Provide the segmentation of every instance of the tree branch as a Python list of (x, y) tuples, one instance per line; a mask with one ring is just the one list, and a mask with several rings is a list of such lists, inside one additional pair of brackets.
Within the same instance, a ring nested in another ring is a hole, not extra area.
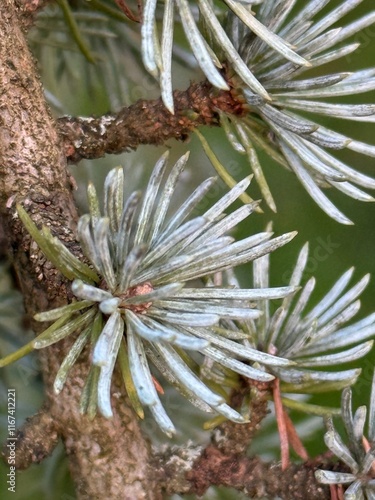
[(249, 498), (272, 498), (279, 497), (285, 500), (330, 500), (330, 487), (318, 483), (315, 478), (314, 473), (316, 469), (321, 468), (328, 470), (346, 470), (341, 463), (332, 463), (332, 456), (323, 456), (303, 464), (293, 464), (283, 471), (280, 463), (265, 463), (258, 457), (249, 457), (245, 454), (225, 453), (213, 444), (208, 445), (202, 452), (201, 448), (189, 443), (183, 447), (163, 447), (154, 454), (154, 465), (158, 479), (163, 486), (166, 494), (171, 495), (175, 493), (186, 494), (203, 495), (208, 488), (212, 485), (230, 487), (242, 492)]
[[(307, 498), (311, 500), (330, 500), (330, 488), (316, 482), (314, 473), (317, 468), (328, 470), (346, 470), (345, 466), (332, 460), (331, 453), (301, 464), (291, 464), (284, 471), (279, 463), (265, 463), (259, 457), (247, 457), (248, 448), (267, 412), (270, 384), (256, 384), (251, 387), (252, 398), (250, 402), (250, 422), (246, 424), (238, 424), (228, 421), (214, 429), (211, 438), (211, 442), (205, 449), (190, 442), (183, 446), (162, 447), (154, 453), (154, 467), (160, 483), (167, 494), (188, 494), (203, 495), (208, 488), (213, 485), (231, 487), (246, 494), (250, 498), (270, 498), (279, 497), (285, 500), (295, 500)], [(240, 405), (246, 389), (244, 384), (243, 390), (236, 391), (231, 398), (231, 404), (236, 407)]]
[[(33, 463), (39, 463), (52, 453), (58, 442), (59, 435), (56, 429), (56, 422), (52, 417), (47, 407), (43, 407), (32, 417), (27, 419), (23, 427), (18, 432), (16, 438), (15, 467), (20, 470), (28, 468)], [(3, 451), (3, 455), (7, 460), (9, 449), (5, 443)]]
[(218, 109), (229, 114), (242, 115), (245, 110), (242, 98), (230, 91), (220, 91), (214, 88), (207, 82), (193, 83), (186, 91), (174, 91), (175, 112), (174, 116), (166, 109), (161, 100), (139, 100), (134, 104), (113, 114), (108, 114), (98, 118), (61, 117), (58, 121), (58, 129), (64, 143), (65, 151), (68, 161), (75, 163), (84, 158), (89, 159), (99, 158), (107, 154), (118, 154), (125, 151), (135, 149), (141, 144), (158, 145), (164, 144), (168, 139), (186, 140), (192, 130), (201, 125), (218, 126), (219, 122)]
[[(24, 36), (14, 0), (1, 0), (0, 5), (0, 211), (9, 253), (12, 257), (25, 300), (26, 310), (31, 317), (35, 312), (67, 304), (70, 292), (66, 282), (44, 257), (25, 231), (15, 213), (15, 202), (21, 202), (36, 224), (48, 226), (72, 251), (79, 252), (74, 236), (77, 218), (77, 213), (72, 193), (72, 185), (67, 173), (66, 160), (53, 120), (46, 105), (42, 89)], [(137, 499), (147, 498), (152, 500), (160, 497), (160, 492), (149, 469), (149, 445), (141, 433), (136, 415), (128, 407), (120, 385), (114, 383), (113, 404), (115, 414), (112, 420), (97, 417), (91, 422), (79, 412), (79, 401), (89, 364), (87, 353), (73, 369), (64, 389), (57, 397), (53, 390), (53, 382), (58, 368), (73, 340), (69, 339), (43, 350), (40, 354), (46, 391), (46, 403), (51, 418), (55, 423), (55, 433), (63, 439), (73, 478), (77, 486), (78, 498), (86, 499), (98, 498), (117, 499), (120, 491), (122, 498)], [(24, 451), (27, 455), (16, 460), (26, 465), (32, 461), (33, 450), (25, 446)], [(43, 449), (43, 455), (52, 448), (51, 443)], [(40, 331), (41, 325), (34, 322), (34, 331)], [(36, 415), (32, 420), (30, 429), (39, 420)]]
[(250, 418), (248, 423), (243, 424), (239, 424), (228, 420), (213, 430), (211, 438), (212, 444), (225, 454), (245, 454), (247, 451), (255, 435), (259, 430), (261, 423), (266, 416), (268, 411), (269, 384), (259, 384), (259, 390), (254, 383), (251, 387), (253, 381), (247, 380), (241, 389), (233, 392), (231, 399), (231, 406), (238, 408), (241, 406), (244, 396), (249, 393), (249, 384), (251, 388), (250, 394), (251, 396), (249, 412)]
[(330, 499), (329, 488), (318, 483), (315, 478), (314, 471), (317, 466), (313, 467), (308, 464), (297, 465), (293, 464), (283, 471), (279, 463), (264, 463), (257, 457), (250, 457), (234, 454), (228, 456), (213, 446), (208, 446), (199, 460), (195, 462), (191, 471), (187, 474), (187, 478), (191, 483), (190, 493), (202, 495), (210, 485), (220, 485), (234, 488), (247, 494), (248, 498), (269, 498), (280, 497), (284, 500), (295, 500), (308, 498), (310, 500), (321, 500)]

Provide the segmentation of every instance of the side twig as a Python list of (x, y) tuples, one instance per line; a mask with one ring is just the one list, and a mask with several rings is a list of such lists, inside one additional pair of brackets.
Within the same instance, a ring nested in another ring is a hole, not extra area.
[[(32, 463), (39, 463), (52, 453), (58, 443), (59, 435), (56, 429), (56, 422), (49, 411), (48, 407), (44, 406), (33, 416), (27, 419), (24, 425), (18, 432), (15, 441), (16, 441), (15, 464), (16, 468), (20, 470), (28, 468)], [(7, 458), (9, 451), (6, 443), (3, 449), (3, 456)]]
[(107, 114), (98, 118), (63, 117), (58, 119), (57, 126), (64, 143), (65, 153), (69, 162), (76, 163), (82, 159), (90, 159), (99, 158), (107, 154), (118, 154), (125, 151), (135, 149), (141, 144), (156, 145), (164, 144), (169, 139), (186, 140), (191, 132), (197, 127), (202, 125), (215, 126), (219, 125), (219, 119), (218, 110), (229, 114), (240, 115), (246, 110), (239, 96), (235, 97), (230, 91), (219, 91), (215, 89), (207, 82), (193, 83), (186, 91), (174, 91), (175, 112), (174, 116), (166, 109), (161, 100), (139, 100), (134, 104), (113, 114)]
[(319, 484), (315, 479), (314, 472), (317, 468), (335, 468), (329, 458), (323, 456), (313, 461), (302, 464), (291, 464), (283, 471), (280, 463), (271, 462), (266, 464), (258, 457), (249, 457), (243, 454), (225, 453), (212, 444), (208, 445), (204, 450), (189, 443), (182, 447), (163, 448), (154, 455), (155, 474), (164, 491), (168, 496), (175, 493), (201, 495), (212, 485), (230, 487), (246, 494), (247, 498), (272, 498), (279, 497), (285, 500), (330, 500), (330, 490), (328, 486)]

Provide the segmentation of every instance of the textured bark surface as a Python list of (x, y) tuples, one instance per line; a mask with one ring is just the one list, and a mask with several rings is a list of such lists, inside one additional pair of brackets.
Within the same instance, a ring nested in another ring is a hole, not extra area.
[(283, 471), (280, 463), (273, 462), (267, 463), (258, 457), (249, 457), (245, 454), (223, 452), (215, 444), (210, 444), (204, 449), (188, 443), (183, 447), (175, 447), (162, 449), (154, 455), (154, 468), (165, 493), (169, 495), (175, 493), (184, 494), (203, 495), (211, 485), (230, 487), (245, 494), (249, 498), (281, 498), (285, 500), (331, 500), (331, 496), (329, 486), (318, 484), (314, 474), (316, 469), (348, 471), (346, 466), (341, 463), (332, 463), (332, 457), (329, 453), (302, 464), (293, 464)]
[(220, 452), (217, 448), (209, 446), (204, 452), (199, 460), (195, 462), (194, 467), (188, 476), (193, 486), (190, 491), (199, 495), (203, 494), (210, 485), (219, 485), (232, 487), (247, 494), (249, 498), (271, 498), (280, 497), (284, 500), (321, 500), (330, 498), (329, 487), (317, 484), (314, 475), (314, 468), (310, 465), (293, 465), (283, 472), (280, 464), (270, 464), (264, 463), (256, 457), (252, 458), (241, 455), (226, 455)]
[[(14, 0), (1, 0), (0, 6), (0, 211), (3, 221), (3, 229), (25, 299), (27, 312), (32, 315), (37, 311), (49, 309), (66, 303), (69, 292), (64, 279), (43, 256), (22, 227), (15, 214), (15, 202), (22, 203), (37, 224), (45, 224), (74, 251), (76, 247), (74, 236), (77, 214), (72, 194), (72, 187), (67, 173), (65, 156), (52, 119), (46, 106), (41, 86), (23, 34)], [(46, 406), (48, 413), (45, 421), (35, 416), (24, 428), (18, 446), (27, 450), (25, 461), (38, 461), (53, 448), (57, 435), (63, 439), (79, 498), (102, 498), (113, 499), (121, 497), (131, 499), (158, 498), (158, 491), (148, 472), (148, 445), (141, 433), (135, 416), (121, 398), (114, 398), (115, 414), (113, 420), (95, 419), (92, 423), (80, 414), (78, 403), (87, 370), (87, 363), (82, 362), (76, 366), (63, 392), (57, 398), (52, 391), (52, 383), (70, 340), (42, 351), (41, 355), (46, 391)], [(46, 423), (44, 439), (39, 430), (42, 422)], [(121, 391), (118, 387), (114, 394), (120, 395)], [(41, 329), (41, 325), (34, 324), (35, 329)]]
[(219, 91), (207, 82), (193, 84), (185, 91), (174, 91), (175, 112), (174, 116), (167, 110), (160, 99), (151, 101), (139, 100), (134, 104), (114, 114), (108, 114), (98, 118), (87, 118), (63, 117), (58, 120), (58, 129), (63, 138), (66, 155), (70, 162), (77, 162), (83, 158), (90, 159), (98, 158), (107, 154), (118, 154), (127, 150), (135, 149), (142, 144), (157, 145), (163, 144), (169, 139), (186, 140), (193, 129), (203, 125), (219, 125), (218, 109), (228, 114), (239, 115), (243, 114), (245, 110), (242, 98), (229, 91)]
[(44, 6), (48, 3), (52, 2), (52, 0), (15, 0), (15, 4), (18, 9), (19, 17), (21, 23), (24, 30), (28, 31), (26, 30), (34, 23), (37, 13), (44, 8)]
[[(269, 384), (262, 384), (263, 386), (260, 390), (253, 386), (251, 392), (251, 398), (249, 408), (249, 413), (250, 417), (249, 422), (242, 425), (237, 424), (228, 420), (213, 430), (211, 437), (212, 444), (222, 453), (230, 456), (234, 454), (238, 455), (246, 453), (254, 437), (259, 430), (262, 422), (269, 412), (268, 406)], [(235, 408), (240, 408), (244, 397), (248, 391), (248, 384), (244, 384), (241, 389), (233, 392), (231, 399), (231, 405)]]

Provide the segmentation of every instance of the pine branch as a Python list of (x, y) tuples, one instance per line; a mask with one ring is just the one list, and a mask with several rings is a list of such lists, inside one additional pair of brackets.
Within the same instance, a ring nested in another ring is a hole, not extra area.
[[(268, 403), (270, 383), (263, 383), (248, 379), (249, 384), (251, 387), (251, 396), (249, 410), (250, 419), (247, 423), (239, 425), (234, 422), (228, 420), (215, 428), (212, 433), (211, 438), (211, 444), (224, 454), (246, 454), (254, 437), (259, 430), (262, 422), (269, 412)], [(231, 398), (231, 405), (236, 408), (242, 405), (244, 396), (249, 393), (249, 386), (243, 384), (242, 389), (233, 391)]]
[[(33, 416), (27, 419), (22, 428), (18, 431), (17, 436), (15, 457), (16, 461), (16, 467), (18, 470), (27, 469), (32, 463), (39, 463), (52, 453), (58, 443), (59, 435), (56, 429), (56, 422), (53, 418), (48, 408), (44, 406)], [(3, 455), (6, 460), (9, 452), (9, 448), (5, 443), (3, 450)]]
[[(67, 174), (65, 157), (62, 153), (53, 121), (46, 106), (42, 90), (17, 14), (13, 0), (0, 1), (0, 58), (2, 65), (0, 76), (0, 149), (1, 153), (0, 174), (0, 209), (4, 217), (4, 233), (13, 251), (13, 260), (25, 300), (27, 313), (32, 316), (43, 308), (60, 306), (67, 302), (66, 282), (56, 270), (52, 268), (21, 226), (19, 219), (15, 216), (14, 203), (16, 199), (24, 203), (35, 222), (47, 225), (73, 249), (72, 238), (77, 216), (70, 183)], [(148, 471), (148, 446), (140, 431), (136, 417), (126, 405), (116, 405), (116, 416), (111, 420), (97, 419), (92, 423), (79, 412), (79, 399), (83, 382), (87, 375), (87, 367), (85, 363), (76, 366), (64, 391), (57, 397), (53, 391), (53, 382), (67, 344), (45, 350), (41, 357), (43, 374), (46, 387), (46, 399), (58, 432), (63, 438), (67, 454), (70, 458), (73, 477), (78, 485), (78, 498), (118, 498), (118, 491), (127, 491), (128, 498), (158, 498), (158, 492)], [(108, 483), (113, 490), (108, 490)]]
[(248, 498), (270, 498), (279, 497), (285, 500), (295, 500), (307, 498), (311, 500), (321, 500), (330, 498), (329, 489), (317, 483), (314, 477), (314, 469), (305, 464), (299, 465), (294, 464), (283, 471), (279, 463), (264, 463), (258, 458), (251, 458), (246, 456), (230, 455), (225, 455), (216, 448), (208, 446), (187, 477), (192, 485), (190, 492), (202, 495), (210, 485), (220, 485), (234, 488), (247, 494)]
[(175, 114), (171, 114), (165, 107), (161, 100), (141, 100), (117, 113), (109, 114), (96, 118), (62, 117), (57, 122), (59, 131), (64, 143), (65, 154), (70, 162), (76, 163), (84, 158), (89, 159), (99, 158), (107, 154), (118, 154), (125, 151), (135, 149), (141, 144), (159, 145), (163, 144), (169, 139), (186, 140), (194, 129), (201, 125), (219, 126), (219, 111), (229, 114), (240, 116), (245, 112), (241, 99), (229, 91), (222, 91), (215, 89), (208, 81), (193, 84), (185, 91), (174, 91)]
[(159, 453), (155, 454), (155, 468), (160, 482), (164, 484), (164, 491), (169, 495), (176, 493), (202, 496), (211, 485), (230, 487), (242, 492), (249, 498), (281, 498), (285, 500), (296, 500), (308, 498), (310, 500), (330, 500), (330, 491), (327, 486), (319, 484), (314, 476), (314, 472), (318, 467), (338, 468), (330, 462), (329, 457), (320, 457), (312, 462), (290, 465), (286, 470), (282, 470), (280, 463), (265, 463), (259, 458), (222, 451), (211, 443), (202, 451), (200, 447), (188, 446), (161, 449)]

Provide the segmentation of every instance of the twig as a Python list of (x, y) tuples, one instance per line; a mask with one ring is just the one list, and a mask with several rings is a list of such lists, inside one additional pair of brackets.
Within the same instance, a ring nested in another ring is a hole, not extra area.
[(174, 116), (166, 109), (161, 100), (139, 100), (128, 108), (124, 108), (117, 113), (105, 115), (97, 118), (63, 117), (57, 120), (58, 129), (63, 140), (66, 157), (74, 164), (84, 158), (89, 159), (99, 158), (107, 154), (115, 154), (134, 149), (143, 144), (156, 145), (164, 144), (169, 139), (186, 140), (191, 132), (197, 127), (204, 125), (215, 126), (219, 125), (219, 119), (218, 110), (230, 114), (241, 115), (245, 110), (244, 106), (239, 97), (234, 97), (230, 91), (217, 91), (207, 82), (191, 84), (187, 91), (174, 91), (175, 112)]
[[(249, 411), (249, 422), (245, 424), (240, 424), (230, 421), (225, 422), (213, 430), (211, 440), (212, 444), (225, 454), (245, 454), (252, 440), (260, 427), (261, 423), (268, 413), (268, 398), (269, 394), (268, 385), (266, 385), (258, 390), (254, 385), (251, 389), (251, 397)], [(249, 388), (246, 384), (243, 391), (238, 391), (233, 394), (231, 398), (231, 405), (236, 408), (241, 406), (244, 395), (249, 392)]]
[(315, 478), (314, 471), (317, 467), (327, 467), (328, 463), (306, 464), (292, 464), (284, 472), (278, 463), (265, 463), (257, 457), (247, 457), (246, 455), (226, 454), (213, 445), (209, 445), (201, 454), (201, 448), (190, 445), (182, 447), (163, 448), (155, 457), (155, 468), (157, 472), (159, 481), (164, 484), (164, 491), (169, 495), (176, 493), (188, 493), (202, 496), (211, 485), (231, 487), (243, 492), (250, 498), (269, 498), (280, 497), (284, 500), (297, 500), (301, 499), (318, 500), (330, 500), (330, 492), (329, 487), (318, 483)]
[[(27, 419), (23, 427), (18, 432), (15, 438), (16, 446), (15, 457), (16, 463), (14, 464), (17, 469), (25, 469), (34, 463), (39, 463), (53, 452), (58, 442), (59, 436), (55, 426), (56, 422), (50, 414), (48, 407), (42, 407), (35, 415)], [(9, 451), (8, 443), (5, 443), (2, 454), (5, 459), (7, 459)]]

